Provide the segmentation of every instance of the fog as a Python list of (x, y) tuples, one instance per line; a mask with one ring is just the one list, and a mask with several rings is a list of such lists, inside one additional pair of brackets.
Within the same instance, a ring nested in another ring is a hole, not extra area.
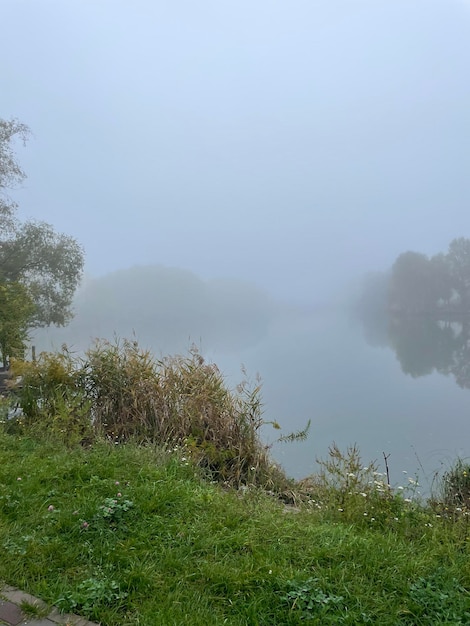
[(470, 122), (470, 4), (453, 0), (363, 0), (224, 2), (85, 0), (3, 0), (2, 5), (2, 58), (0, 115), (18, 118), (30, 126), (35, 136), (19, 157), (30, 178), (15, 194), (23, 215), (44, 220), (79, 239), (86, 251), (88, 273), (95, 276), (136, 265), (164, 265), (191, 270), (203, 279), (216, 277), (245, 279), (276, 295), (299, 301), (319, 301), (342, 289), (351, 278), (369, 269), (388, 267), (399, 253), (410, 248), (428, 253), (443, 249), (453, 237), (468, 233)]
[[(0, 87), (0, 118), (16, 117), (30, 126), (34, 135), (25, 148), (18, 146), (18, 157), (29, 178), (13, 193), (22, 217), (43, 220), (80, 241), (86, 253), (86, 277), (74, 303), (76, 316), (67, 329), (53, 329), (34, 338), (41, 347), (66, 341), (82, 351), (93, 337), (136, 335), (142, 345), (158, 352), (183, 351), (193, 342), (234, 376), (243, 360), (266, 379), (268, 405), (295, 427), (316, 416), (325, 427), (318, 446), (335, 438), (326, 425), (337, 416), (345, 443), (360, 438), (354, 414), (366, 411), (366, 405), (353, 409), (348, 423), (346, 400), (334, 407), (338, 386), (347, 388), (351, 370), (362, 376), (362, 389), (371, 374), (378, 376), (368, 354), (352, 342), (355, 357), (341, 365), (347, 341), (331, 327), (333, 305), (351, 296), (365, 271), (386, 271), (401, 252), (411, 249), (431, 255), (444, 250), (454, 237), (469, 236), (470, 176), (470, 0), (314, 0), (249, 2), (118, 0), (3, 0)], [(383, 382), (400, 373), (392, 355), (382, 356)], [(439, 407), (447, 396), (440, 385), (439, 399), (427, 388), (427, 401)], [(387, 402), (377, 383), (373, 397)], [(399, 385), (392, 384), (386, 393), (399, 394)], [(368, 396), (370, 415), (378, 408)]]
[(266, 293), (246, 283), (232, 279), (213, 279), (204, 281), (190, 271), (160, 266), (147, 266), (115, 271), (103, 277), (85, 280), (74, 301), (74, 317), (65, 328), (41, 329), (35, 333), (34, 342), (38, 350), (58, 349), (64, 343), (77, 352), (84, 353), (95, 339), (118, 340), (125, 338), (135, 338), (143, 349), (151, 349), (157, 357), (176, 352), (183, 353), (194, 347), (204, 354), (240, 353), (245, 348), (256, 345), (266, 337), (270, 325), (287, 307), (276, 302)]

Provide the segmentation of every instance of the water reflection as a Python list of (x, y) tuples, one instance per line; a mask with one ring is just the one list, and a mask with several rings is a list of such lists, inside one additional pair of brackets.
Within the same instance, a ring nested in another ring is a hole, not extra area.
[(393, 349), (404, 373), (416, 377), (429, 375), (436, 371), (447, 376), (452, 376), (459, 387), (470, 388), (470, 317), (453, 315), (440, 319), (435, 316), (417, 316), (376, 314), (362, 317), (366, 341), (372, 346), (387, 346)]

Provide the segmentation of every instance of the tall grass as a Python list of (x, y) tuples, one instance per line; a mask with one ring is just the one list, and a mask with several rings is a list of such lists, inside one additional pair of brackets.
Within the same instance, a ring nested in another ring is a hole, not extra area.
[[(284, 489), (288, 482), (280, 469), (273, 464), (266, 446), (260, 440), (259, 431), (264, 422), (262, 414), (261, 386), (245, 379), (235, 390), (229, 389), (216, 365), (209, 363), (193, 348), (188, 355), (155, 359), (149, 351), (142, 350), (135, 341), (124, 340), (113, 343), (105, 341), (97, 342), (86, 354), (84, 358), (74, 355), (64, 347), (60, 353), (43, 353), (35, 363), (13, 362), (13, 374), (21, 378), (21, 384), (16, 391), (27, 424), (54, 434), (69, 443), (88, 442), (95, 436), (103, 436), (118, 443), (129, 441), (156, 443), (170, 447), (182, 446), (193, 459), (216, 479), (237, 486), (250, 483)], [(292, 438), (302, 438), (307, 433), (301, 432)]]
[(447, 507), (454, 509), (464, 509), (470, 512), (470, 464), (461, 459), (457, 459), (453, 466), (444, 473), (441, 483), (441, 498)]

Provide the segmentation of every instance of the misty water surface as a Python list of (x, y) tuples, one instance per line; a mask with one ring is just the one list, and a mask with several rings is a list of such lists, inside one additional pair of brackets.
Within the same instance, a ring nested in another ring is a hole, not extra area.
[[(316, 471), (316, 458), (326, 456), (329, 446), (334, 440), (342, 449), (357, 442), (365, 464), (375, 459), (383, 470), (383, 453), (388, 454), (393, 483), (403, 481), (405, 470), (412, 476), (418, 471), (425, 490), (425, 477), (431, 482), (434, 472), (449, 466), (457, 455), (467, 456), (470, 430), (468, 406), (470, 390), (456, 385), (470, 367), (470, 357), (466, 356), (467, 341), (458, 332), (458, 324), (453, 324), (454, 329), (432, 320), (388, 325), (385, 320), (366, 325), (354, 319), (350, 307), (335, 305), (300, 309), (275, 301), (255, 286), (237, 281), (204, 281), (188, 271), (158, 266), (123, 270), (88, 282), (77, 296), (75, 318), (68, 327), (41, 333), (34, 339), (39, 349), (59, 348), (64, 341), (76, 352), (85, 351), (94, 337), (137, 337), (142, 348), (149, 348), (157, 356), (184, 352), (195, 342), (206, 359), (215, 361), (232, 387), (242, 380), (241, 365), (254, 380), (258, 372), (262, 378), (266, 420), (276, 420), (281, 424), (284, 434), (302, 429), (311, 419), (310, 435), (306, 442), (273, 444), (273, 454), (290, 475), (299, 478)], [(279, 433), (269, 427), (263, 433), (267, 441), (273, 442)], [(458, 364), (458, 376), (450, 370), (450, 362)]]
[(468, 456), (468, 437), (470, 430), (468, 410), (469, 390), (458, 387), (452, 377), (435, 372), (422, 377), (413, 377), (404, 373), (394, 351), (385, 347), (379, 348), (368, 345), (358, 324), (353, 322), (345, 311), (304, 314), (281, 321), (272, 327), (269, 336), (254, 349), (232, 357), (230, 365), (224, 357), (219, 359), (231, 376), (235, 376), (237, 358), (242, 358), (250, 371), (257, 368), (263, 375), (267, 418), (276, 419), (287, 429), (299, 430), (311, 418), (312, 424), (309, 439), (303, 443), (274, 445), (273, 452), (291, 476), (302, 477), (316, 470), (315, 458), (326, 457), (328, 446), (334, 441), (343, 449), (354, 443), (358, 443), (365, 464), (376, 459), (384, 472), (383, 452), (387, 453), (393, 483), (402, 482), (406, 477), (402, 472), (407, 471), (410, 477), (418, 472), (424, 491), (428, 489), (435, 473), (449, 466), (457, 455)]

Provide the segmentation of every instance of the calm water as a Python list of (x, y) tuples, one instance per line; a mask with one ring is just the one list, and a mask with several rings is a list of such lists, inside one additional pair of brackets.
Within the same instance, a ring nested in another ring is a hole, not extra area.
[[(382, 320), (371, 320), (365, 327), (345, 314), (330, 310), (319, 313), (279, 312), (253, 332), (245, 325), (214, 334), (209, 350), (201, 352), (217, 364), (232, 386), (241, 380), (240, 364), (244, 364), (249, 374), (254, 377), (258, 371), (262, 378), (266, 420), (278, 420), (285, 433), (301, 430), (311, 418), (310, 436), (306, 442), (273, 445), (273, 455), (291, 476), (301, 478), (316, 471), (316, 458), (325, 458), (330, 444), (335, 441), (342, 450), (355, 443), (360, 447), (364, 464), (375, 459), (384, 471), (383, 453), (388, 453), (392, 482), (401, 483), (405, 478), (403, 470), (411, 476), (418, 472), (424, 493), (428, 491), (435, 472), (447, 468), (457, 456), (470, 457), (470, 389), (460, 388), (456, 382), (470, 386), (470, 332), (455, 322), (449, 324), (433, 321), (409, 320), (405, 323), (389, 325)], [(149, 348), (157, 355), (184, 352), (189, 344), (188, 337), (200, 337), (204, 349), (204, 329), (175, 330), (173, 321), (146, 326), (134, 315), (128, 328), (121, 324), (118, 336), (131, 337), (134, 328), (142, 347)], [(105, 336), (99, 326), (87, 327), (78, 314), (69, 328), (54, 330), (37, 342), (38, 350), (58, 348), (65, 342), (77, 350), (85, 350), (90, 344), (90, 336)], [(269, 427), (264, 435), (271, 441), (280, 433)]]
[[(440, 339), (423, 341), (421, 337), (402, 337), (400, 355), (406, 369), (410, 369), (408, 361), (420, 364), (412, 369), (414, 376), (404, 373), (394, 350), (388, 346), (374, 347), (366, 342), (363, 328), (345, 315), (330, 312), (316, 315), (290, 315), (272, 325), (266, 337), (255, 347), (230, 356), (213, 354), (214, 358), (232, 382), (239, 379), (239, 365), (242, 361), (252, 375), (259, 371), (262, 377), (266, 419), (277, 419), (285, 432), (302, 429), (309, 418), (313, 421), (307, 442), (275, 445), (272, 452), (289, 474), (295, 477), (303, 477), (315, 471), (317, 458), (324, 458), (333, 440), (342, 448), (358, 443), (365, 464), (375, 459), (384, 471), (383, 452), (390, 455), (388, 460), (393, 483), (403, 483), (405, 470), (412, 477), (417, 471), (424, 493), (429, 489), (434, 473), (448, 467), (458, 454), (463, 457), (470, 455), (470, 390), (460, 388), (452, 374), (444, 375), (433, 370), (432, 357), (436, 361), (437, 346), (444, 343)], [(430, 344), (434, 345), (429, 362), (421, 353)], [(267, 435), (274, 439), (277, 431), (267, 431)], [(448, 346), (442, 344), (442, 350), (448, 352)], [(424, 372), (432, 372), (423, 376), (416, 375)]]

